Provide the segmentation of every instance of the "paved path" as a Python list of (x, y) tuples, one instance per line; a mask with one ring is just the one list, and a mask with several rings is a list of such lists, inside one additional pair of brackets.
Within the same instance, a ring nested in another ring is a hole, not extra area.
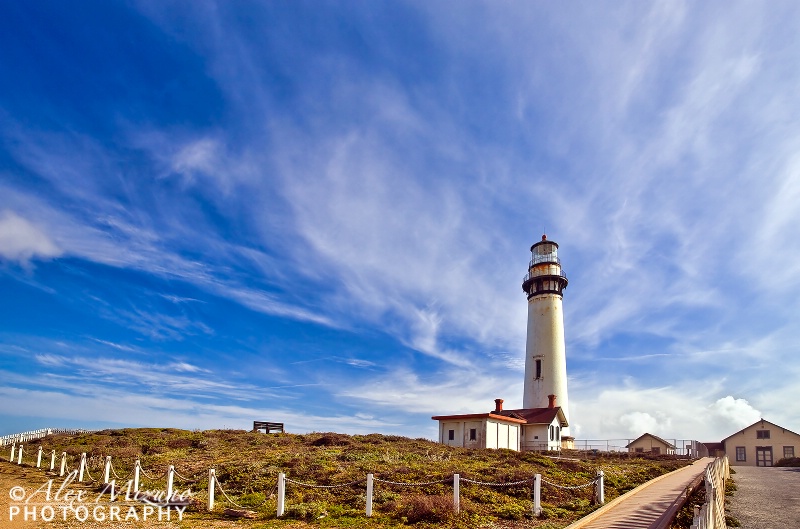
[(586, 517), (570, 525), (567, 529), (659, 529), (668, 527), (668, 522), (681, 506), (688, 486), (703, 474), (709, 463), (713, 462), (715, 458), (703, 458), (688, 466), (655, 479), (623, 495)]
[(748, 467), (736, 466), (731, 468), (736, 472), (732, 477), (738, 489), (730, 499), (726, 512), (739, 520), (744, 529), (777, 529), (800, 528), (800, 467)]

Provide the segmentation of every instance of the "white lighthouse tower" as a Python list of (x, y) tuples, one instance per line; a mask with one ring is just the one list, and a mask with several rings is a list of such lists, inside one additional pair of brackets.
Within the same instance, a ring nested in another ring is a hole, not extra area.
[[(566, 362), (564, 325), (562, 305), (563, 290), (567, 287), (568, 281), (562, 269), (558, 253), (558, 244), (548, 240), (544, 234), (541, 241), (534, 244), (531, 248), (532, 255), (528, 271), (521, 286), (528, 298), (528, 313), (523, 408), (542, 408), (560, 406), (569, 423)], [(562, 429), (562, 435), (569, 436), (568, 426)]]

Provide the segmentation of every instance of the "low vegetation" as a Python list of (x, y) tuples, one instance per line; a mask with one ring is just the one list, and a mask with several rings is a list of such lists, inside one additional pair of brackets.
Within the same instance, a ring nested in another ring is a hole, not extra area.
[(775, 466), (782, 467), (800, 467), (800, 458), (794, 457), (796, 458), (783, 458), (777, 461)]
[[(197, 503), (190, 518), (205, 526), (224, 517), (223, 510), (232, 506), (219, 492), (216, 496), (218, 503), (213, 513), (205, 513), (209, 468), (214, 468), (221, 486), (234, 502), (255, 512), (255, 519), (236, 523), (256, 528), (277, 527), (396, 527), (405, 525), (463, 527), (538, 527), (544, 529), (562, 528), (593, 510), (593, 487), (566, 490), (552, 486), (572, 487), (592, 482), (599, 469), (605, 472), (605, 494), (606, 502), (657, 476), (684, 466), (689, 461), (675, 457), (600, 453), (582, 459), (579, 453), (563, 453), (561, 458), (502, 450), (472, 450), (449, 447), (426, 440), (374, 434), (352, 436), (334, 433), (290, 434), (265, 434), (234, 430), (192, 431), (173, 429), (122, 429), (75, 435), (52, 435), (40, 442), (46, 451), (66, 452), (70, 457), (70, 467), (75, 469), (81, 453), (86, 453), (90, 474), (96, 480), (101, 480), (105, 456), (111, 456), (115, 472), (125, 483), (138, 457), (146, 473), (156, 479), (142, 478), (141, 489), (157, 490), (165, 488), (164, 474), (170, 464), (177, 470), (176, 489), (190, 488)], [(504, 483), (527, 480), (537, 473), (543, 476), (541, 517), (532, 518), (532, 484), (496, 487), (461, 482), (461, 515), (453, 512), (452, 474), (483, 482)], [(298, 482), (321, 485), (352, 484), (341, 488), (314, 488), (288, 483), (285, 520), (276, 520), (276, 484), (279, 471)], [(375, 484), (373, 518), (365, 518), (365, 480), (367, 472), (382, 480), (401, 483), (436, 482), (423, 486), (405, 486), (379, 482)]]

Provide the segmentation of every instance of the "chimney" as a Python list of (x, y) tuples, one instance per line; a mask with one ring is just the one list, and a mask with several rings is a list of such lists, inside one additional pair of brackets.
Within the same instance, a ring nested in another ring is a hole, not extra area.
[(552, 408), (551, 409), (556, 407), (556, 399), (557, 399), (556, 395), (552, 394), (548, 396), (549, 401), (548, 408)]
[(496, 406), (494, 411), (495, 413), (500, 412), (503, 410), (503, 404), (504, 400), (499, 398), (494, 400), (496, 401), (495, 402)]

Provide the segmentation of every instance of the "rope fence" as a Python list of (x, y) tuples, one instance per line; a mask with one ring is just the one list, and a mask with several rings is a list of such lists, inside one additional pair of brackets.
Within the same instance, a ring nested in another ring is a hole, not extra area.
[[(405, 482), (379, 478), (369, 472), (364, 479), (356, 479), (345, 483), (325, 484), (304, 482), (287, 477), (283, 472), (278, 472), (277, 483), (258, 505), (245, 506), (233, 499), (217, 478), (215, 468), (210, 468), (207, 473), (208, 481), (207, 488), (208, 494), (207, 511), (213, 511), (216, 505), (215, 492), (219, 492), (227, 503), (240, 509), (259, 509), (275, 496), (277, 517), (284, 516), (286, 509), (286, 494), (288, 485), (298, 488), (331, 490), (365, 486), (366, 517), (371, 517), (375, 484), (391, 487), (427, 487), (437, 485), (452, 485), (453, 495), (453, 510), (460, 513), (460, 488), (462, 483), (473, 486), (498, 488), (528, 486), (533, 486), (533, 516), (541, 516), (541, 490), (543, 485), (563, 490), (577, 490), (594, 487), (593, 500), (599, 504), (604, 504), (604, 473), (600, 470), (596, 477), (587, 483), (576, 485), (561, 485), (542, 479), (541, 474), (514, 481), (491, 482), (462, 477), (457, 473), (443, 478), (418, 482)], [(189, 476), (178, 473), (171, 464), (163, 474), (146, 472), (137, 458), (133, 469), (124, 477), (119, 476), (110, 456), (105, 456), (102, 485), (113, 488), (118, 480), (127, 481), (129, 490), (137, 494), (137, 498), (151, 503), (151, 496), (139, 497), (141, 477), (156, 482), (166, 478), (166, 496), (158, 500), (164, 505), (185, 505), (189, 500), (173, 491), (175, 477), (185, 483), (198, 483), (206, 473), (202, 471)], [(58, 472), (56, 468), (56, 453), (53, 449), (50, 453), (49, 471), (62, 477), (68, 476), (80, 483), (101, 483), (89, 471), (89, 461), (96, 465), (103, 459), (93, 457), (88, 459), (85, 452), (81, 454), (74, 470), (70, 466), (67, 452), (62, 452)], [(11, 444), (9, 462), (22, 465), (24, 455), (28, 453), (23, 445)], [(36, 468), (42, 468), (44, 449), (40, 446), (36, 454)], [(715, 526), (697, 526), (701, 529)]]
[(41, 429), (18, 433), (2, 436), (0, 436), (0, 447), (1, 447), (13, 444), (20, 444), (41, 439), (49, 435), (60, 434), (67, 434), (74, 435), (93, 432), (97, 430), (75, 429), (51, 428), (44, 428), (46, 429)]

